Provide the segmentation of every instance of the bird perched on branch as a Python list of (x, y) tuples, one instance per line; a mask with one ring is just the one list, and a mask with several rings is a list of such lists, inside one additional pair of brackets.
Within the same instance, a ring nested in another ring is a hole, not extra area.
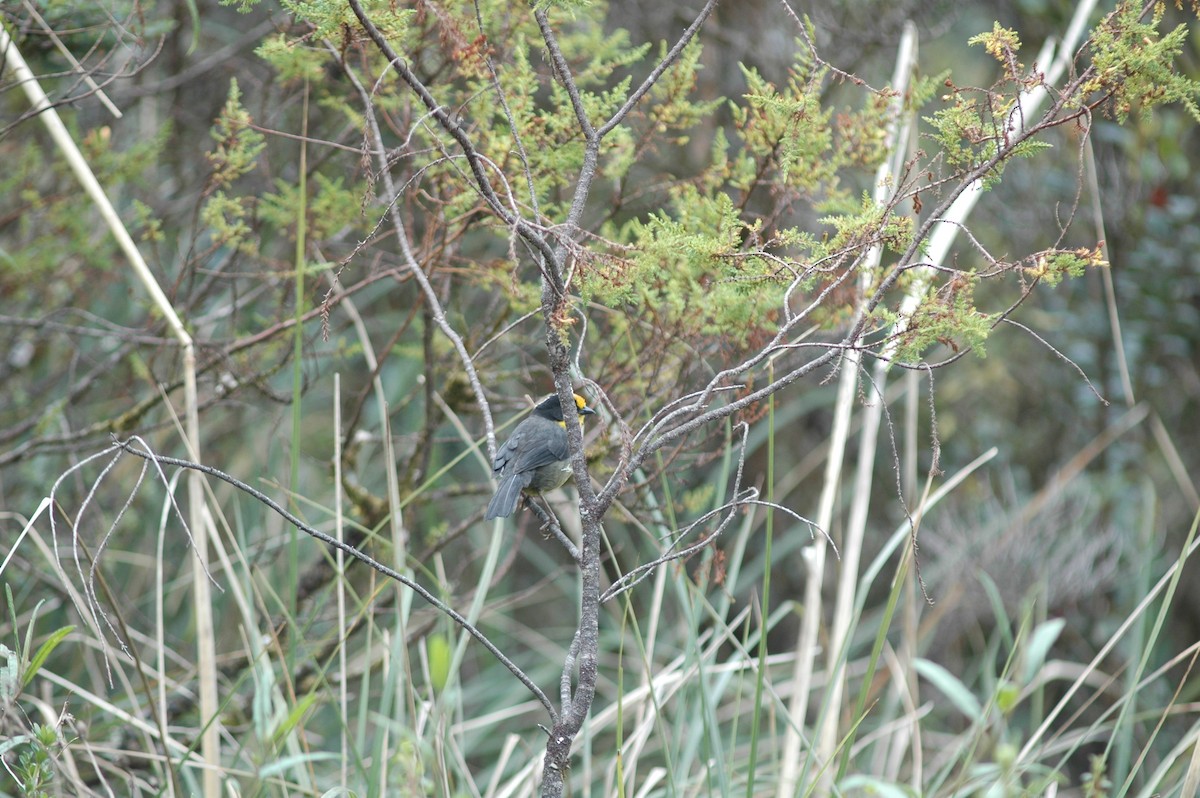
[[(516, 509), (522, 493), (539, 494), (559, 487), (565, 483), (572, 473), (569, 461), (568, 442), (562, 407), (557, 394), (552, 394), (537, 405), (529, 416), (518, 425), (508, 439), (498, 450), (493, 463), (493, 470), (500, 483), (487, 508), (485, 520), (510, 516)], [(583, 426), (583, 416), (596, 414), (579, 394), (573, 394), (579, 425)]]

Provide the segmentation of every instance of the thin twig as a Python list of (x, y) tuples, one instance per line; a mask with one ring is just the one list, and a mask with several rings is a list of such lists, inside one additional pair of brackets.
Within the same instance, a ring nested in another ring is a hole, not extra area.
[(130, 454), (157, 464), (189, 469), (220, 479), (262, 503), (300, 531), (359, 560), (381, 574), (411, 589), (436, 609), (446, 615), (477, 640), (527, 688), (546, 709), (552, 721), (557, 721), (557, 714), (549, 700), (533, 681), (477, 628), (463, 616), (414, 580), (383, 564), (356, 548), (307, 524), (260, 491), (230, 475), (210, 466), (172, 457), (158, 455), (148, 449), (143, 451), (135, 447), (131, 440), (115, 441), (115, 447)]

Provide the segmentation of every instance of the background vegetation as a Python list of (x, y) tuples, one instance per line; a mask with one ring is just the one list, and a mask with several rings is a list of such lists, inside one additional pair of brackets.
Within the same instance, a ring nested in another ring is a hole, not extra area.
[[(578, 795), (1194, 795), (1200, 780), (1200, 581), (1188, 557), (1195, 540), (1200, 321), (1196, 74), (1195, 10), (1153, 4), (1081, 9), (1068, 2), (926, 3), (668, 3), (365, 2), (361, 5), (328, 2), (62, 2), (0, 2), (1, 21), (116, 208), (195, 346), (199, 448), (188, 450), (186, 352), (28, 100), (10, 54), (0, 81), (0, 576), (0, 795), (553, 795), (546, 735), (582, 709), (565, 782)], [(480, 520), (491, 490), (490, 453), (530, 403), (567, 380), (602, 411), (583, 439), (589, 479), (581, 515), (574, 488), (551, 497), (564, 545), (529, 512), (495, 527)], [(210, 473), (200, 492), (176, 463), (148, 464), (113, 441), (230, 474), (314, 529), (370, 555), (382, 572), (304, 534), (258, 498)], [(1033, 94), (1076, 13), (1088, 22), (1044, 108), (1024, 119), (1015, 103)], [(941, 258), (934, 223), (978, 177), (987, 188)], [(420, 584), (502, 652), (507, 662), (389, 574)], [(601, 597), (592, 648), (580, 630), (590, 577)], [(869, 424), (880, 393), (886, 401), (878, 435)]]

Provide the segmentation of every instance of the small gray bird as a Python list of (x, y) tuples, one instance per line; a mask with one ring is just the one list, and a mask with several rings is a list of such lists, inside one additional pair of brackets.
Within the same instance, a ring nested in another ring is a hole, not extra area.
[[(500, 482), (497, 490), (488, 505), (484, 520), (510, 516), (516, 509), (522, 493), (539, 494), (559, 487), (566, 482), (572, 473), (569, 461), (567, 434), (561, 405), (557, 394), (552, 394), (537, 405), (529, 416), (518, 425), (508, 439), (498, 450), (493, 463), (493, 470)], [(596, 414), (579, 394), (573, 394), (581, 428), (584, 416)]]

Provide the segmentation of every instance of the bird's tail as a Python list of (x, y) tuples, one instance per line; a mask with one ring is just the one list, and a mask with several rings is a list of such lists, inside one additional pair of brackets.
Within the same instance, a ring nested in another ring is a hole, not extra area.
[(511, 474), (503, 479), (488, 505), (484, 518), (490, 520), (500, 517), (508, 517), (515, 511), (520, 500), (522, 489), (527, 486), (529, 480), (525, 479), (519, 474)]

